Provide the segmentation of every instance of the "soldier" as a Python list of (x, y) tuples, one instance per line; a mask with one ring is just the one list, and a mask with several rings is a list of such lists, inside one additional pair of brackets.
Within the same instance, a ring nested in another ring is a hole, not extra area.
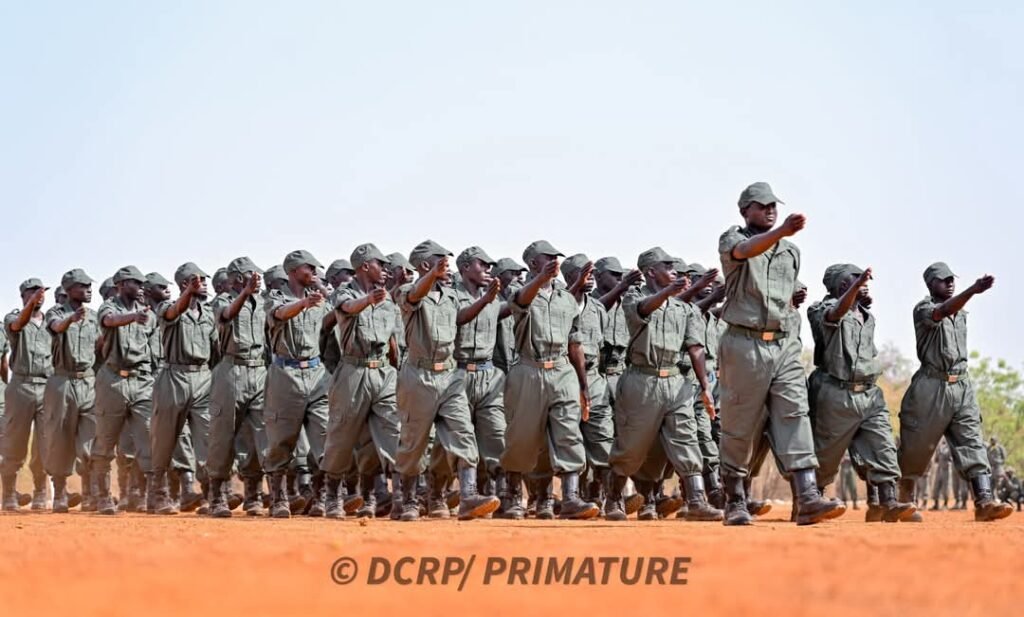
[[(53, 372), (51, 356), (51, 336), (46, 327), (41, 309), (47, 289), (38, 278), (30, 278), (21, 283), (19, 289), (24, 306), (9, 313), (4, 320), (5, 331), (11, 347), (11, 368), (13, 375), (5, 392), (4, 432), (0, 447), (0, 476), (3, 486), (2, 509), (6, 511), (17, 511), (16, 476), (23, 465), (28, 452), (30, 433), (38, 443), (41, 454), (47, 450), (43, 413), (43, 398), (47, 379)], [(38, 512), (47, 508), (47, 478), (44, 472), (33, 474), (34, 488), (31, 509)]]
[(646, 281), (640, 291), (629, 293), (622, 302), (630, 334), (626, 356), (629, 367), (618, 382), (615, 440), (610, 459), (612, 469), (605, 506), (606, 520), (626, 520), (623, 492), (627, 477), (639, 471), (649, 452), (659, 438), (665, 455), (686, 486), (687, 521), (722, 521), (722, 511), (708, 505), (702, 474), (702, 463), (693, 414), (693, 393), (678, 365), (680, 355), (684, 350), (690, 355), (707, 413), (715, 413), (706, 373), (703, 340), (704, 324), (696, 310), (677, 296), (689, 286), (688, 278), (677, 276), (675, 266), (678, 259), (670, 256), (659, 246), (640, 254), (637, 264)]
[(948, 504), (950, 485), (950, 479), (951, 455), (948, 445), (943, 439), (936, 451), (933, 463), (934, 475), (932, 489), (933, 505), (931, 511), (937, 511), (940, 509), (939, 502), (940, 495), (943, 501), (942, 509), (948, 509)]
[(229, 276), (225, 267), (221, 267), (216, 270), (215, 273), (211, 279), (211, 285), (214, 292), (214, 297), (219, 296), (228, 292), (230, 288)]
[(971, 298), (990, 289), (994, 283), (994, 277), (986, 274), (960, 294), (955, 295), (955, 277), (947, 264), (939, 262), (931, 265), (923, 273), (930, 295), (915, 306), (913, 315), (917, 340), (917, 349), (921, 367), (914, 375), (902, 402), (900, 417), (900, 435), (899, 460), (903, 475), (901, 486), (901, 501), (913, 501), (916, 481), (925, 471), (940, 437), (946, 437), (956, 469), (969, 478), (974, 497), (976, 521), (990, 521), (1008, 517), (1012, 512), (1011, 506), (999, 503), (993, 496), (992, 478), (981, 435), (981, 415), (967, 368), (966, 313), (963, 309)]
[(998, 493), (1001, 500), (1006, 503), (1015, 503), (1017, 511), (1020, 512), (1022, 508), (1022, 502), (1024, 502), (1024, 495), (1022, 495), (1022, 485), (1020, 479), (1016, 477), (1015, 470), (1011, 467), (1006, 467), (1005, 472), (999, 487)]
[(729, 326), (720, 339), (719, 362), (722, 421), (721, 457), (724, 483), (728, 498), (725, 523), (729, 525), (751, 524), (744, 487), (754, 443), (761, 439), (766, 423), (778, 450), (777, 455), (790, 476), (798, 524), (813, 524), (841, 513), (839, 503), (823, 499), (816, 483), (815, 470), (818, 466), (808, 414), (806, 382), (797, 347), (787, 344), (786, 322), (800, 265), (799, 249), (786, 239), (804, 228), (807, 219), (801, 214), (791, 214), (780, 227), (775, 227), (778, 200), (767, 183), (759, 182), (748, 186), (741, 194), (738, 205), (745, 222), (745, 227), (732, 227), (720, 237), (719, 252), (726, 279), (726, 298), (721, 317)]
[[(499, 315), (499, 319), (493, 360), (496, 367), (500, 369), (507, 375), (516, 361), (513, 319), (510, 310), (508, 316)], [(499, 294), (503, 302), (507, 303), (522, 284), (522, 275), (527, 269), (510, 258), (500, 258), (491, 271), (491, 276), (498, 280), (501, 287)]]
[(851, 448), (867, 468), (868, 481), (877, 488), (883, 521), (896, 522), (910, 517), (917, 511), (912, 503), (899, 503), (896, 499), (896, 486), (899, 476), (895, 445), (887, 407), (881, 390), (876, 384), (881, 368), (874, 342), (875, 318), (868, 308), (873, 304), (867, 282), (873, 277), (871, 268), (864, 270), (847, 263), (840, 271), (831, 270), (825, 280), (831, 298), (808, 309), (808, 317), (815, 334), (816, 345), (822, 345), (815, 398), (810, 401), (816, 455), (820, 465), (817, 472), (819, 487), (825, 487), (834, 480), (844, 453)]
[(93, 368), (96, 360), (96, 344), (99, 334), (99, 326), (96, 312), (86, 306), (92, 299), (91, 285), (93, 281), (82, 269), (73, 269), (63, 275), (61, 284), (67, 295), (67, 302), (47, 312), (45, 320), (52, 337), (52, 353), (54, 374), (47, 382), (44, 397), (44, 415), (49, 448), (44, 455), (47, 472), (54, 480), (53, 512), (67, 512), (69, 506), (65, 483), (73, 470), (76, 459), (83, 465), (82, 482), (83, 492), (89, 495), (91, 485), (88, 470), (91, 465), (92, 444), (95, 437), (95, 380)]
[[(388, 261), (375, 245), (367, 243), (356, 247), (351, 256), (351, 265), (355, 270), (354, 276), (332, 295), (333, 312), (323, 323), (338, 333), (340, 363), (332, 378), (329, 393), (329, 418), (322, 469), (326, 476), (326, 514), (328, 518), (343, 519), (346, 513), (343, 503), (348, 487), (342, 490), (342, 481), (354, 465), (361, 479), (362, 495), (357, 506), (361, 517), (376, 516), (376, 480), (381, 471), (394, 473), (399, 434), (396, 394), (398, 353), (395, 338), (396, 324), (399, 320), (398, 310), (386, 289)], [(370, 449), (364, 447), (363, 441), (369, 441)]]
[(123, 428), (127, 423), (135, 448), (135, 463), (148, 480), (147, 510), (155, 511), (155, 492), (151, 487), (152, 465), (150, 442), (153, 382), (150, 340), (156, 328), (156, 320), (149, 308), (140, 299), (144, 277), (134, 265), (120, 268), (113, 278), (118, 292), (101, 306), (98, 313), (103, 343), (101, 354), (103, 365), (96, 377), (96, 435), (92, 455), (93, 465), (92, 473), (97, 486), (97, 509), (100, 514), (113, 515), (118, 511), (110, 494), (110, 463)]
[(837, 495), (839, 500), (846, 504), (852, 502), (852, 509), (859, 510), (858, 503), (857, 476), (849, 452), (845, 451), (841, 460), (839, 472), (839, 479), (837, 487)]
[(240, 466), (244, 485), (244, 512), (251, 517), (263, 514), (260, 493), (263, 463), (267, 445), (264, 417), (265, 387), (267, 372), (265, 361), (265, 315), (263, 303), (258, 296), (262, 282), (260, 269), (247, 256), (233, 259), (226, 269), (228, 290), (213, 307), (214, 319), (219, 333), (220, 361), (213, 371), (210, 401), (210, 437), (208, 461), (211, 501), (210, 512), (213, 517), (230, 518), (231, 509), (225, 496), (225, 484), (229, 484), (236, 440), (243, 440), (249, 449), (245, 462)]
[[(341, 358), (337, 334), (333, 326), (322, 328), (320, 335), (320, 347), (321, 357), (328, 373), (333, 374), (337, 368)], [(330, 300), (333, 300), (339, 290), (350, 282), (354, 271), (349, 260), (339, 259), (331, 263), (327, 270), (325, 275), (328, 285), (332, 291)]]
[(989, 445), (987, 449), (987, 456), (992, 472), (993, 481), (997, 486), (1003, 475), (1003, 471), (1006, 460), (1006, 452), (1004, 447), (1000, 444), (995, 436), (991, 436)]
[(307, 251), (297, 250), (286, 255), (283, 266), (288, 278), (287, 286), (269, 293), (265, 309), (274, 359), (267, 376), (265, 420), (268, 443), (265, 471), (271, 475), (272, 502), (270, 516), (277, 518), (288, 518), (291, 513), (285, 481), (286, 472), (294, 457), (301, 431), (305, 427), (311, 453), (307, 458), (312, 478), (311, 504), (308, 513), (312, 516), (324, 516), (323, 478), (319, 468), (314, 466), (322, 459), (327, 422), (329, 377), (319, 356), (319, 333), (328, 310), (324, 303), (327, 293), (316, 278), (316, 269), (322, 265)]
[(432, 427), (436, 427), (437, 440), (450, 457), (457, 460), (460, 499), (458, 516), (462, 520), (482, 517), (495, 511), (500, 503), (496, 497), (479, 495), (476, 484), (476, 466), (479, 458), (464, 383), (454, 378), (455, 361), (453, 357), (459, 309), (456, 293), (442, 282), (448, 278), (448, 257), (451, 253), (433, 241), (427, 240), (413, 248), (409, 261), (421, 276), (417, 282), (398, 288), (398, 302), (405, 324), (408, 356), (399, 373), (397, 398), (401, 417), (401, 430), (396, 466), (401, 473), (402, 501), (401, 521), (411, 521), (419, 518), (416, 488), (417, 476), (425, 470), (424, 458)]
[[(506, 447), (499, 460), (507, 475), (508, 494), (504, 496), (502, 509), (511, 518), (522, 519), (522, 477), (539, 465), (537, 456), (547, 442), (551, 471), (560, 476), (562, 489), (560, 518), (585, 519), (599, 515), (600, 507), (580, 498), (579, 475), (586, 465), (586, 454), (579, 423), (589, 419), (588, 386), (582, 348), (575, 338), (582, 305), (573, 294), (554, 283), (559, 267), (558, 257), (564, 256), (546, 241), (532, 242), (524, 251), (523, 258), (530, 271), (529, 279), (513, 296), (509, 305), (515, 320), (514, 330), (518, 360), (511, 368), (506, 380), (505, 401), (507, 418)], [(543, 510), (553, 516), (554, 500), (551, 483), (547, 482), (538, 498), (538, 517)], [(591, 276), (593, 267), (589, 262), (583, 266), (581, 275), (584, 282)]]
[[(968, 484), (963, 476), (954, 466), (951, 470), (954, 498), (955, 499), (954, 510), (966, 510), (967, 506), (968, 492)], [(952, 464), (952, 456), (951, 458), (951, 466)]]

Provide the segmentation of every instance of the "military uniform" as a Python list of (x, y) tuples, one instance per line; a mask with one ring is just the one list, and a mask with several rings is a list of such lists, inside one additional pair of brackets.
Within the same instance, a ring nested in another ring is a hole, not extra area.
[(933, 505), (932, 510), (938, 510), (940, 497), (943, 502), (943, 508), (947, 508), (951, 483), (951, 459), (949, 447), (944, 440), (937, 448), (933, 463), (934, 472), (933, 483), (931, 492), (933, 500)]
[[(207, 468), (211, 479), (212, 513), (216, 516), (231, 516), (223, 501), (223, 485), (229, 481), (237, 443), (241, 442), (247, 450), (245, 462), (240, 466), (245, 486), (245, 512), (257, 516), (261, 511), (258, 495), (267, 443), (264, 415), (266, 378), (265, 329), (266, 317), (262, 300), (254, 296), (246, 297), (237, 314), (228, 320), (226, 312), (240, 294), (232, 288), (214, 301), (212, 309), (218, 334), (220, 360), (213, 371), (210, 399), (210, 432)], [(248, 257), (241, 257), (232, 261), (227, 268), (227, 275), (262, 273)]]
[[(52, 327), (76, 312), (73, 305), (67, 303), (49, 310), (44, 320), (52, 336), (52, 353), (54, 373), (47, 382), (44, 395), (44, 422), (48, 439), (48, 449), (44, 456), (47, 471), (54, 479), (54, 510), (66, 510), (65, 491), (67, 478), (73, 472), (76, 458), (87, 471), (91, 465), (91, 451), (96, 432), (94, 412), (96, 402), (94, 365), (96, 361), (96, 344), (99, 334), (99, 324), (96, 311), (86, 306), (84, 318), (70, 324), (64, 332), (56, 333)], [(62, 286), (66, 289), (76, 284), (90, 284), (94, 281), (80, 269), (68, 271), (62, 278)], [(84, 470), (82, 482), (84, 492), (88, 493), (90, 487), (89, 472)]]
[[(106, 316), (118, 317), (143, 310), (145, 306), (136, 300), (127, 302), (118, 294), (102, 304), (98, 312), (103, 342), (101, 353), (103, 365), (96, 377), (96, 420), (97, 430), (92, 453), (93, 471), (97, 484), (100, 512), (106, 514), (114, 514), (113, 503), (110, 497), (110, 465), (124, 425), (128, 425), (135, 449), (135, 464), (143, 475), (152, 476), (150, 433), (153, 388), (152, 359), (149, 341), (157, 327), (155, 316), (150, 315), (144, 324), (133, 322), (120, 327), (107, 327), (102, 324)], [(143, 276), (133, 265), (118, 270), (114, 278), (115, 284), (130, 279), (143, 282)]]
[[(12, 330), (12, 325), (17, 321), (22, 309), (15, 309), (4, 318), (5, 331), (11, 347), (10, 369), (12, 374), (5, 392), (4, 432), (0, 445), (0, 473), (2, 477), (4, 497), (3, 504), (4, 509), (16, 509), (15, 492), (16, 475), (23, 465), (28, 454), (30, 434), (34, 434), (34, 441), (38, 441), (40, 453), (47, 452), (47, 445), (43, 412), (44, 391), (48, 377), (53, 373), (51, 350), (51, 336), (44, 319), (37, 321), (31, 319), (18, 331)], [(35, 493), (32, 507), (37, 510), (45, 508), (46, 474), (34, 474)], [(43, 286), (39, 279), (28, 279), (21, 284), (19, 292), (23, 293)]]
[[(372, 290), (364, 289), (357, 278), (338, 289), (332, 299), (332, 306), (337, 316), (336, 332), (339, 343), (339, 365), (332, 377), (329, 393), (329, 417), (322, 468), (327, 477), (327, 514), (334, 518), (344, 518), (339, 502), (339, 484), (355, 463), (362, 480), (364, 501), (373, 500), (374, 477), (382, 468), (393, 473), (399, 438), (398, 415), (396, 405), (397, 373), (388, 360), (389, 346), (399, 319), (398, 310), (389, 295), (379, 304), (370, 304), (359, 312), (347, 313), (342, 308), (346, 302), (366, 297)], [(374, 258), (386, 266), (385, 256), (373, 244), (364, 244), (356, 248), (352, 255), (352, 264), (357, 268)], [(372, 456), (361, 456), (365, 433), (369, 433)], [(373, 514), (368, 508), (365, 515)]]
[(987, 456), (992, 473), (993, 481), (998, 484), (999, 480), (1004, 476), (1004, 468), (1006, 461), (1006, 452), (1004, 447), (1000, 444), (996, 442), (995, 438), (993, 438), (987, 450)]
[[(324, 317), (329, 308), (326, 303), (305, 308), (291, 319), (283, 320), (276, 316), (277, 310), (310, 294), (311, 290), (305, 290), (300, 298), (287, 287), (268, 293), (265, 309), (274, 359), (267, 376), (265, 418), (268, 446), (264, 470), (271, 475), (274, 497), (274, 516), (287, 517), (287, 507), (281, 508), (285, 498), (284, 475), (292, 460), (301, 431), (305, 428), (310, 447), (309, 465), (318, 464), (323, 455), (328, 413), (328, 390), (330, 378), (319, 357), (319, 335)], [(307, 251), (296, 251), (287, 255), (284, 267), (289, 273), (303, 264), (322, 267)], [(318, 467), (313, 473), (320, 475)]]
[[(494, 365), (508, 375), (511, 368), (518, 360), (516, 353), (514, 326), (514, 318), (511, 314), (506, 317), (499, 319), (497, 328), (493, 358)], [(500, 258), (490, 273), (496, 278), (505, 272), (513, 271), (522, 272), (527, 269), (510, 258)], [(500, 294), (503, 302), (510, 302), (520, 285), (514, 284), (502, 288)]]
[[(899, 462), (904, 480), (900, 490), (912, 499), (915, 481), (924, 474), (940, 438), (944, 436), (949, 444), (953, 462), (957, 470), (969, 479), (975, 496), (976, 517), (988, 518), (992, 497), (991, 472), (981, 434), (981, 414), (968, 371), (967, 312), (963, 309), (938, 321), (933, 319), (934, 311), (943, 303), (932, 297), (927, 297), (915, 306), (913, 314), (917, 344), (917, 354), (921, 364), (903, 398), (900, 414)], [(927, 268), (924, 278), (927, 285), (935, 278), (945, 279), (954, 275), (946, 264), (938, 263)], [(1006, 516), (1010, 512), (995, 507), (997, 517)]]

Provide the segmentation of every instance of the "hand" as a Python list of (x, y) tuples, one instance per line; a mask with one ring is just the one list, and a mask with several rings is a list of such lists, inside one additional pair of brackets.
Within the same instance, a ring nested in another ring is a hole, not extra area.
[(701, 395), (705, 408), (706, 413), (708, 414), (711, 420), (713, 420), (717, 417), (713, 396), (707, 391), (702, 391)]
[(485, 296), (488, 303), (496, 299), (501, 290), (501, 285), (500, 280), (496, 278), (492, 278), (489, 283), (487, 288), (485, 292)]
[(588, 260), (581, 268), (579, 275), (580, 280), (582, 285), (585, 286), (589, 283), (593, 275), (594, 267), (594, 263)]
[(587, 392), (585, 386), (581, 390), (580, 398), (581, 414), (581, 418), (583, 422), (587, 422), (589, 420), (591, 404), (589, 393)]
[(199, 276), (193, 276), (190, 280), (186, 292), (192, 295), (197, 294), (201, 291), (202, 287), (202, 281)]
[(148, 323), (150, 310), (148, 306), (138, 311), (134, 315), (134, 321), (140, 325), (144, 325)]
[(983, 293), (991, 288), (994, 284), (994, 276), (986, 274), (977, 280), (972, 286), (974, 289), (975, 293)]
[(545, 265), (540, 274), (540, 277), (546, 281), (554, 280), (558, 275), (559, 271), (559, 264), (557, 259), (553, 259)]
[(858, 286), (862, 286), (868, 282), (868, 281), (873, 279), (873, 271), (871, 267), (868, 267), (858, 278), (856, 282)]
[(433, 276), (437, 279), (443, 279), (446, 277), (448, 270), (448, 259), (446, 256), (442, 256), (435, 265), (432, 269)]
[(262, 276), (257, 272), (253, 272), (249, 278), (246, 281), (245, 291), (250, 295), (258, 293), (261, 287)]
[(86, 306), (81, 306), (75, 310), (71, 317), (71, 322), (73, 323), (78, 322), (85, 318), (86, 312)]
[(371, 305), (377, 305), (385, 301), (388, 296), (387, 290), (383, 288), (375, 288), (369, 293)]
[(30, 306), (34, 309), (42, 305), (45, 300), (45, 296), (49, 288), (43, 287), (36, 290), (30, 297), (27, 303)]
[(676, 295), (688, 289), (689, 287), (689, 279), (685, 276), (678, 276), (668, 287), (672, 296)]
[(308, 308), (317, 306), (321, 305), (324, 301), (324, 297), (322, 293), (318, 291), (312, 292), (303, 299), (304, 308)]
[(802, 214), (795, 213), (788, 216), (782, 224), (781, 229), (785, 236), (792, 236), (804, 229), (806, 222), (806, 217)]
[(799, 308), (806, 300), (808, 295), (808, 291), (806, 287), (802, 287), (796, 290), (795, 290), (792, 296), (792, 303), (795, 308)]
[(626, 273), (622, 278), (622, 285), (627, 289), (635, 285), (641, 281), (643, 277), (642, 273), (638, 270), (634, 269)]

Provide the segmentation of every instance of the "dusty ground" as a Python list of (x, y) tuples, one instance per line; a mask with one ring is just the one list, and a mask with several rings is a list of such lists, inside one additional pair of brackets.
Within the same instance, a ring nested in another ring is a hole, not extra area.
[[(999, 523), (974, 524), (968, 512), (928, 513), (924, 525), (865, 525), (860, 510), (831, 523), (801, 529), (782, 521), (778, 508), (754, 527), (745, 529), (671, 521), (654, 523), (454, 521), (412, 523), (253, 519), (211, 520), (189, 514), (160, 518), (136, 514), (108, 518), (85, 514), (9, 514), (0, 516), (0, 593), (2, 614), (166, 615), (224, 610), (226, 615), (317, 614), (367, 608), (375, 615), (409, 613), (546, 615), (563, 606), (574, 610), (572, 614), (605, 615), (626, 607), (633, 614), (679, 614), (715, 605), (719, 615), (850, 615), (903, 613), (929, 615), (1015, 614), (1019, 611), (1024, 563), (1024, 516), (1017, 514)], [(608, 585), (509, 585), (505, 578), (482, 585), (487, 558), (515, 557), (692, 557), (685, 585), (627, 586), (613, 579)], [(477, 558), (460, 593), (457, 576), (447, 585), (366, 584), (372, 556), (395, 559), (404, 555)], [(353, 584), (339, 585), (331, 581), (332, 564), (341, 557), (353, 557), (361, 570)]]

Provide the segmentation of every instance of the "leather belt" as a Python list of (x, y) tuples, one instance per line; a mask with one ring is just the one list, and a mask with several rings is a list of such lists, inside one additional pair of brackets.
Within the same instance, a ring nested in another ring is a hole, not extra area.
[(306, 359), (291, 359), (278, 357), (274, 357), (274, 363), (275, 365), (282, 368), (288, 368), (301, 369), (303, 370), (315, 368), (321, 364), (321, 361), (319, 357), (315, 357)]
[(363, 368), (378, 369), (384, 368), (388, 363), (386, 358), (374, 357), (367, 357), (343, 356), (342, 361), (351, 365)]
[(435, 361), (427, 359), (419, 359), (413, 362), (419, 368), (435, 372), (441, 372), (454, 369), (456, 365), (455, 361), (451, 357), (443, 361)]
[(871, 379), (862, 381), (847, 381), (841, 380), (829, 374), (825, 373), (826, 380), (833, 385), (851, 392), (858, 393), (864, 392), (876, 386), (875, 379)]
[(729, 330), (743, 336), (754, 339), (760, 340), (764, 342), (773, 342), (785, 338), (786, 333), (778, 330), (758, 330), (744, 327), (733, 324), (729, 324)]
[(489, 360), (483, 360), (481, 361), (458, 362), (457, 367), (468, 372), (477, 372), (490, 370), (494, 368), (494, 364)]
[(188, 372), (202, 372), (209, 369), (206, 364), (183, 364), (171, 363), (166, 366), (179, 371)]
[(643, 374), (663, 378), (681, 375), (681, 372), (678, 366), (660, 367), (651, 367), (632, 365), (631, 368)]
[(522, 356), (519, 361), (522, 363), (532, 367), (545, 370), (549, 370), (563, 366), (568, 363), (567, 357), (561, 356), (553, 358), (541, 359), (533, 359)]
[(924, 369), (925, 373), (931, 377), (940, 379), (950, 384), (956, 383), (968, 377), (968, 373), (966, 369), (959, 371), (943, 371), (930, 367), (925, 366)]

